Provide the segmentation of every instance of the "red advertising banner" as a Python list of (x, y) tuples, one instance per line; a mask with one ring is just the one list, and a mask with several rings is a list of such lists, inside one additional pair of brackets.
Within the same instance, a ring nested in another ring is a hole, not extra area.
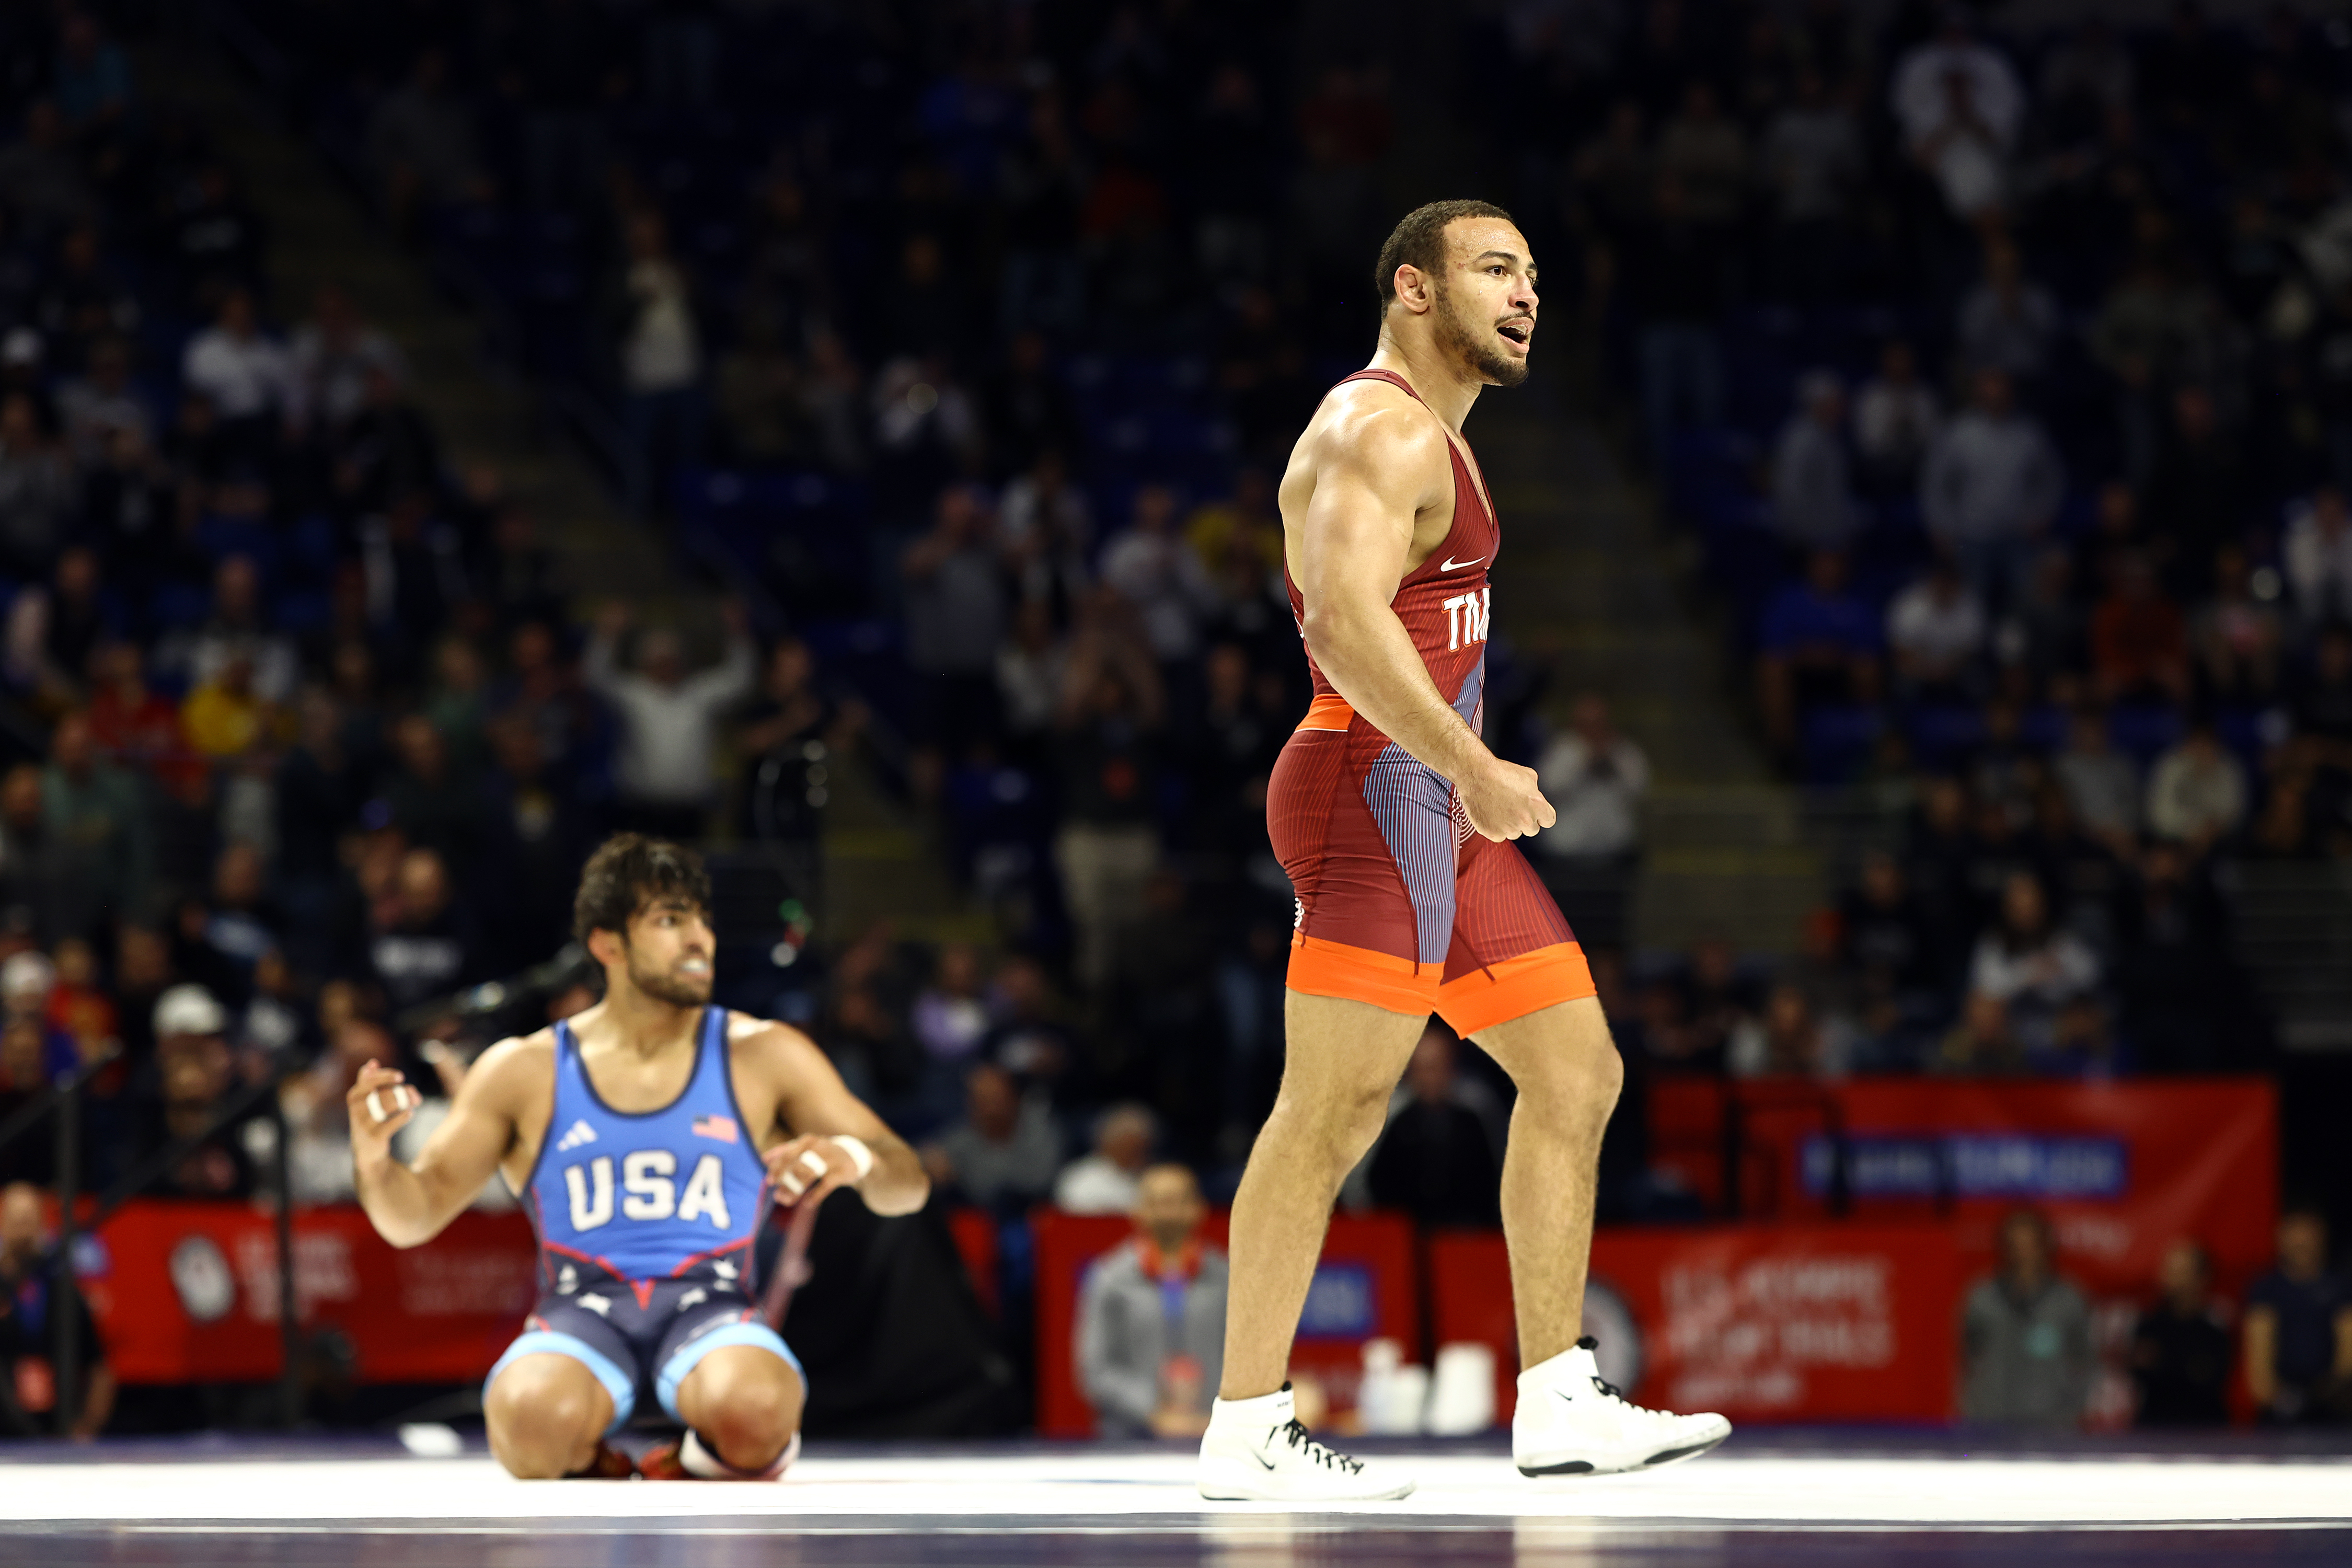
[(1736, 1099), (1745, 1131), (1741, 1181), (1743, 1215), (1801, 1221), (1826, 1216), (1833, 1166), (1832, 1123), (1842, 1124), (1848, 1154), (1846, 1178), (1853, 1218), (1907, 1219), (1949, 1212), (1965, 1255), (1988, 1267), (1999, 1216), (2021, 1205), (2039, 1208), (2054, 1221), (2063, 1267), (2095, 1295), (2149, 1293), (2163, 1250), (2177, 1237), (2193, 1237), (2208, 1249), (2223, 1289), (2239, 1289), (2266, 1265), (2279, 1199), (2275, 1087), (2267, 1080), (2216, 1078), (2093, 1085), (1889, 1078), (1820, 1084), (1663, 1079), (1651, 1091), (1654, 1158), (1711, 1199), (1722, 1193), (1722, 1128), (1727, 1097)]
[[(1596, 1237), (1585, 1311), (1587, 1331), (1598, 1336), (1603, 1373), (1638, 1401), (1680, 1410), (1716, 1410), (1745, 1421), (1940, 1421), (1951, 1415), (1962, 1262), (1950, 1232), (1934, 1226), (1826, 1226), (1605, 1230)], [(1507, 1421), (1516, 1402), (1517, 1340), (1507, 1253), (1498, 1233), (1440, 1234), (1430, 1246), (1432, 1314), (1437, 1342), (1482, 1342), (1496, 1351), (1498, 1416)]]
[[(460, 1382), (481, 1377), (516, 1334), (533, 1298), (534, 1247), (528, 1221), (518, 1214), (464, 1213), (439, 1237), (423, 1247), (401, 1251), (383, 1241), (356, 1206), (298, 1210), (293, 1223), (297, 1319), (309, 1329), (333, 1326), (349, 1338), (362, 1383)], [(235, 1203), (142, 1201), (126, 1205), (79, 1252), (80, 1280), (119, 1377), (138, 1384), (267, 1379), (280, 1370), (278, 1254), (272, 1216)]]
[[(1391, 1215), (1334, 1216), (1306, 1306), (1292, 1361), (1293, 1371), (1320, 1381), (1335, 1410), (1352, 1409), (1360, 1378), (1363, 1343), (1373, 1337), (1395, 1338), (1410, 1348), (1419, 1343), (1418, 1273), (1411, 1222)], [(1092, 1412), (1078, 1387), (1073, 1359), (1078, 1292), (1087, 1266), (1134, 1235), (1132, 1222), (1120, 1215), (1076, 1215), (1041, 1209), (1031, 1219), (1034, 1240), (1038, 1429), (1046, 1436), (1085, 1436), (1095, 1430)], [(1215, 1247), (1225, 1245), (1229, 1215), (1216, 1210), (1204, 1226), (1203, 1238)]]
[[(1685, 1231), (1605, 1231), (1596, 1237), (1591, 1314), (1607, 1373), (1670, 1408), (1716, 1408), (1747, 1420), (1948, 1419), (1955, 1412), (1958, 1303), (1970, 1282), (1990, 1272), (2000, 1216), (2030, 1205), (2053, 1220), (2061, 1269), (2090, 1296), (2105, 1369), (2090, 1396), (2089, 1425), (2113, 1427), (2129, 1420), (2131, 1394), (2122, 1362), (2137, 1307), (2152, 1296), (2163, 1250), (2182, 1237), (2205, 1246), (2225, 1294), (2239, 1293), (2267, 1263), (2278, 1204), (2277, 1110), (2273, 1085), (2248, 1079), (2077, 1085), (1910, 1079), (1814, 1082), (1664, 1080), (1652, 1089), (1653, 1159), (1714, 1204), (1723, 1198), (1726, 1111), (1739, 1116), (1741, 1213), (1760, 1223)], [(1510, 1410), (1517, 1362), (1507, 1264), (1499, 1237), (1465, 1235), (1433, 1242), (1431, 1297), (1436, 1340), (1481, 1340), (1497, 1350), (1500, 1410)], [(1829, 1218), (1842, 1141), (1850, 1219)]]

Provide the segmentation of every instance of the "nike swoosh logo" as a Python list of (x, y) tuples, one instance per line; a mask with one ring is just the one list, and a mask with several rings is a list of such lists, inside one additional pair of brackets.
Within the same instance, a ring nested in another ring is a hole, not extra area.
[(1441, 572), (1456, 570), (1478, 563), (1486, 559), (1484, 555), (1458, 563), (1449, 558), (1441, 563)]
[(1265, 1458), (1261, 1455), (1252, 1452), (1251, 1457), (1258, 1462), (1265, 1471), (1272, 1472), (1276, 1468), (1276, 1463)]

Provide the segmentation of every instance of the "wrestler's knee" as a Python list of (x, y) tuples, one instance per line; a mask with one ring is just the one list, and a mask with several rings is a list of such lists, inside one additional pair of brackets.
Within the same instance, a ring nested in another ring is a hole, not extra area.
[(1384, 1124), (1391, 1090), (1388, 1086), (1368, 1083), (1345, 1086), (1320, 1085), (1312, 1094), (1294, 1092), (1286, 1083), (1266, 1124), (1265, 1134), (1340, 1177), (1352, 1168), (1378, 1137)]
[(1482, 1033), (1477, 1039), (1509, 1074), (1525, 1102), (1542, 1109), (1548, 1116), (1605, 1120), (1622, 1094), (1625, 1068), (1597, 1001), (1588, 997), (1557, 1005)]
[(586, 1368), (558, 1355), (536, 1355), (520, 1358), (499, 1375), (485, 1397), (484, 1412), (492, 1451), (507, 1469), (520, 1479), (553, 1479), (572, 1472), (590, 1454), (608, 1415), (609, 1399)]
[(726, 1464), (747, 1470), (762, 1470), (781, 1455), (800, 1424), (804, 1394), (799, 1375), (789, 1363), (767, 1351), (751, 1347), (728, 1347), (712, 1352), (689, 1376), (690, 1386), (680, 1388), (679, 1411)]

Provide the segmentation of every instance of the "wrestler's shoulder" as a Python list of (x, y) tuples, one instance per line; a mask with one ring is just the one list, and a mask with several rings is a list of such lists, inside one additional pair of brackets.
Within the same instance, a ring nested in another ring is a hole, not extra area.
[(727, 1038), (730, 1053), (737, 1061), (751, 1060), (774, 1063), (789, 1068), (813, 1052), (822, 1057), (822, 1051), (808, 1035), (788, 1023), (730, 1010), (727, 1016)]
[(1446, 439), (1436, 420), (1409, 395), (1383, 381), (1348, 382), (1332, 391), (1308, 427), (1307, 441), (1319, 459), (1376, 465), (1405, 464), (1444, 458)]
[(468, 1078), (480, 1077), (490, 1082), (545, 1072), (553, 1057), (556, 1039), (551, 1025), (530, 1033), (505, 1037), (486, 1048), (468, 1068)]

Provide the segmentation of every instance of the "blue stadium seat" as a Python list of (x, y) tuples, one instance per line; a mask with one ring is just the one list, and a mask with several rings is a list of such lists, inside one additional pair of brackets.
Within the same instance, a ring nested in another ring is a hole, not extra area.
[(167, 583), (156, 586), (148, 607), (150, 621), (159, 630), (167, 631), (191, 628), (202, 624), (209, 611), (212, 595), (208, 587), (193, 584)]
[(1924, 704), (1913, 709), (1906, 717), (1906, 736), (1921, 766), (1932, 771), (1947, 771), (1958, 765), (1985, 740), (1985, 726), (1981, 711), (1976, 708), (1951, 704)]
[(1821, 788), (1851, 783), (1867, 760), (1885, 729), (1885, 718), (1877, 709), (1857, 705), (1824, 705), (1807, 710), (1800, 722), (1801, 770), (1805, 783)]
[(2052, 753), (2063, 749), (2067, 739), (2071, 718), (2064, 709), (2053, 704), (2043, 703), (2028, 709), (2021, 715), (2020, 738), (2026, 746), (2038, 752)]
[(2171, 705), (2142, 702), (2119, 705), (2111, 710), (2109, 726), (2111, 744), (2134, 757), (2144, 768), (2179, 740), (2187, 726), (2182, 714)]

